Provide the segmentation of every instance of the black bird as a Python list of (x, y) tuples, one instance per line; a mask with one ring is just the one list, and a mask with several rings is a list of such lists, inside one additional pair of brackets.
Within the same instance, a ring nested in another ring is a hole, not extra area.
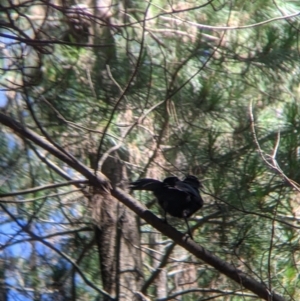
[(153, 179), (147, 178), (138, 180), (129, 184), (132, 190), (143, 190), (152, 191), (157, 199), (159, 204), (163, 208), (164, 212), (164, 219), (167, 223), (166, 215), (167, 213), (172, 216), (180, 218), (184, 218), (187, 225), (189, 234), (192, 239), (192, 235), (188, 223), (187, 218), (189, 217), (197, 211), (203, 206), (203, 200), (201, 197), (198, 189), (199, 189), (201, 185), (198, 179), (194, 176), (188, 175), (182, 182), (176, 177), (168, 177), (163, 180), (163, 182)]

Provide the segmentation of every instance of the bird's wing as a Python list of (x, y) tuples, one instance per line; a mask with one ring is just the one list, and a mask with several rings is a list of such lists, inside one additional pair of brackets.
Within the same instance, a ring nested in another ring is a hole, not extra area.
[(184, 181), (180, 181), (176, 183), (175, 188), (186, 193), (198, 198), (200, 195), (198, 189), (195, 188), (186, 183), (182, 182)]

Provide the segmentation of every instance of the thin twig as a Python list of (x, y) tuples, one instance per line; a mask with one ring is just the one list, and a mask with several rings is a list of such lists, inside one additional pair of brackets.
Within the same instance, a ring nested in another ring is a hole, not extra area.
[(174, 14), (172, 19), (171, 17), (160, 16), (162, 19), (180, 23), (185, 23), (196, 27), (201, 29), (212, 30), (224, 30), (226, 31), (231, 30), (250, 29), (264, 25), (265, 25), (272, 22), (280, 20), (284, 20), (294, 18), (300, 16), (300, 11), (289, 15), (276, 17), (268, 19), (264, 21), (248, 25), (238, 26), (214, 26), (202, 24), (185, 20), (175, 15)]
[[(251, 129), (254, 141), (254, 142), (261, 157), (268, 167), (269, 167), (276, 172), (287, 182), (294, 188), (298, 191), (300, 192), (300, 185), (285, 175), (284, 173), (277, 162), (276, 157), (277, 152), (279, 147), (280, 139), (280, 133), (278, 130), (276, 142), (273, 150), (272, 155), (265, 155), (263, 151), (260, 146), (257, 136), (255, 127), (255, 123), (253, 113), (253, 107), (252, 100), (250, 100), (249, 105), (249, 113), (251, 125)], [(271, 163), (267, 158), (267, 157), (271, 158)]]
[(12, 196), (22, 195), (26, 194), (33, 193), (44, 190), (56, 188), (66, 186), (78, 184), (86, 184), (89, 182), (86, 180), (76, 180), (74, 181), (70, 181), (62, 183), (60, 183), (45, 185), (28, 189), (24, 190), (17, 191), (8, 193), (4, 193), (0, 194), (0, 198), (2, 198)]
[(63, 252), (55, 247), (51, 244), (45, 240), (41, 239), (40, 237), (30, 230), (28, 226), (24, 227), (6, 207), (0, 203), (0, 206), (7, 215), (19, 226), (21, 230), (26, 232), (27, 233), (35, 240), (40, 242), (57, 253), (58, 254), (72, 264), (72, 265), (76, 270), (80, 276), (81, 276), (85, 283), (91, 287), (99, 293), (105, 296), (111, 300), (115, 299), (109, 294), (105, 291), (99, 288), (91, 281), (86, 277), (84, 273), (78, 265), (73, 259)]

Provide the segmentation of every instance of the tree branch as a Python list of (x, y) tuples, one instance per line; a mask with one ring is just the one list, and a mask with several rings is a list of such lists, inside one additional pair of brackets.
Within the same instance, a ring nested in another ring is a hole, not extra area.
[(0, 198), (2, 198), (12, 196), (22, 195), (26, 194), (33, 193), (44, 190), (56, 188), (66, 186), (72, 185), (87, 184), (87, 181), (85, 180), (76, 180), (74, 181), (70, 181), (62, 183), (60, 183), (45, 185), (28, 189), (14, 192), (6, 193), (2, 193), (0, 194)]
[(178, 231), (171, 226), (164, 223), (161, 219), (156, 216), (128, 194), (118, 188), (114, 188), (111, 192), (113, 196), (123, 203), (148, 223), (156, 229), (173, 240), (196, 257), (202, 260), (220, 272), (255, 294), (265, 300), (280, 301), (284, 301), (284, 298), (273, 291), (269, 291), (265, 285), (249, 276), (245, 273), (217, 257), (201, 246), (197, 244), (187, 236)]
[(24, 126), (19, 122), (1, 112), (0, 113), (0, 123), (8, 127), (12, 130), (19, 136), (27, 139), (33, 142), (37, 145), (46, 150), (54, 156), (64, 162), (77, 171), (89, 180), (91, 184), (106, 191), (109, 191), (110, 185), (109, 181), (105, 175), (98, 171), (96, 177), (92, 170), (77, 160), (72, 159), (68, 156), (57, 149), (54, 145), (47, 141), (41, 136), (29, 129)]
[[(254, 279), (232, 265), (227, 263), (211, 253), (201, 246), (197, 244), (187, 236), (178, 231), (170, 225), (166, 225), (165, 223), (128, 194), (118, 188), (111, 189), (111, 194), (117, 199), (128, 207), (149, 224), (162, 233), (172, 239), (178, 244), (195, 256), (208, 264), (240, 285), (251, 291), (264, 300), (281, 301), (285, 301), (283, 297), (268, 289), (265, 285)], [(109, 183), (107, 179), (102, 173), (98, 173), (97, 176), (86, 166), (78, 161), (71, 160), (68, 156), (58, 150), (50, 143), (34, 132), (26, 128), (20, 123), (0, 112), (0, 122), (13, 130), (17, 134), (30, 140), (49, 152), (56, 157), (69, 165), (87, 178), (92, 185), (108, 192)], [(52, 248), (54, 246), (48, 246)]]

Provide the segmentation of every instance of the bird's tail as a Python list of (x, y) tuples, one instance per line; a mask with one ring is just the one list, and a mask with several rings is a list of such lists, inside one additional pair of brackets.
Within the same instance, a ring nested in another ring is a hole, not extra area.
[(161, 182), (157, 180), (148, 178), (143, 178), (145, 179), (140, 179), (134, 182), (129, 183), (129, 187), (133, 190), (141, 190), (154, 191), (158, 189), (163, 185), (162, 182)]

